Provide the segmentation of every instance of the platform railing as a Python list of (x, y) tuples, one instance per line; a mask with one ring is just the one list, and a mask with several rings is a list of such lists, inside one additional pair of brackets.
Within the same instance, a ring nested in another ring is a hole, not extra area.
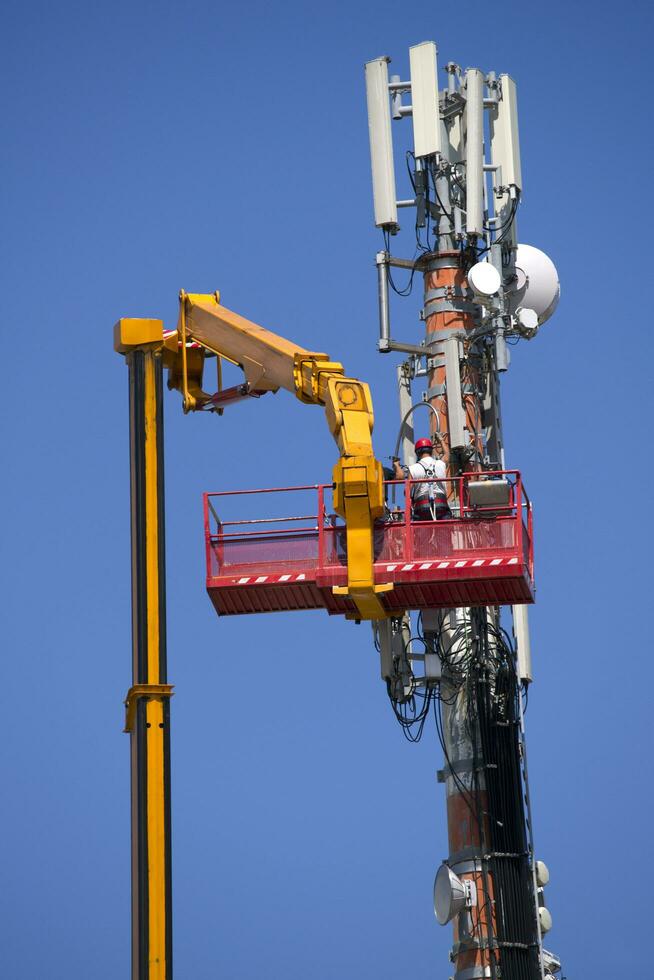
[[(256, 544), (260, 545), (260, 563), (291, 562), (296, 559), (281, 557), (282, 545), (290, 546), (294, 539), (300, 551), (305, 547), (308, 553), (298, 560), (322, 569), (331, 564), (327, 554), (327, 538), (332, 542), (330, 555), (339, 554), (339, 566), (344, 558), (344, 524), (339, 517), (327, 509), (332, 489), (330, 483), (299, 486), (213, 492), (204, 494), (204, 514), (207, 568), (228, 566), (224, 556), (232, 550), (236, 555), (240, 548), (246, 553), (252, 552)], [(378, 523), (379, 529), (392, 528), (402, 534), (402, 560), (409, 561), (416, 559), (415, 541), (417, 527), (424, 528), (431, 526), (467, 529), (466, 538), (470, 538), (473, 524), (486, 525), (514, 522), (514, 552), (523, 557), (533, 578), (532, 507), (518, 470), (497, 470), (465, 473), (455, 478), (385, 481), (386, 496), (394, 497), (394, 489), (402, 486), (402, 506), (389, 506), (386, 515)], [(266, 495), (279, 495), (277, 499), (295, 499), (300, 493), (314, 495), (316, 511), (270, 516), (222, 518), (218, 512), (227, 501), (248, 502)], [(417, 485), (439, 483), (446, 490), (451, 516), (434, 521), (417, 520), (412, 511), (412, 492)], [(506, 479), (509, 484), (509, 499), (506, 505), (477, 506), (470, 503), (468, 488), (470, 482), (496, 478)], [(279, 557), (275, 557), (277, 546)]]

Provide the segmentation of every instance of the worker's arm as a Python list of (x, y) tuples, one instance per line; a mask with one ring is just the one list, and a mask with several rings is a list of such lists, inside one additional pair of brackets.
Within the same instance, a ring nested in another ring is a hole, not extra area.
[(405, 479), (405, 473), (404, 469), (398, 460), (394, 458), (393, 462), (395, 477), (396, 479), (401, 480)]
[(348, 555), (348, 587), (334, 590), (350, 595), (357, 608), (358, 618), (379, 619), (387, 616), (378, 596), (393, 586), (376, 586), (374, 582), (374, 521), (383, 515), (384, 506), (382, 466), (374, 456), (371, 436), (374, 418), (369, 387), (356, 379), (346, 377), (342, 364), (330, 361), (328, 355), (306, 350), (227, 309), (220, 304), (218, 294), (182, 294), (177, 332), (165, 341), (170, 386), (183, 392), (185, 411), (203, 408), (212, 398), (202, 390), (202, 365), (207, 352), (226, 357), (241, 367), (245, 374), (247, 389), (259, 393), (285, 388), (305, 403), (324, 405), (329, 427), (340, 451), (340, 458), (333, 471), (335, 511), (345, 519)]

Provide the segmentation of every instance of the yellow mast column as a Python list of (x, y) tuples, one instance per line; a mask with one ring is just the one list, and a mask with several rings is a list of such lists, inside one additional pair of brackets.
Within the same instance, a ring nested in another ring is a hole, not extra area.
[(132, 906), (132, 980), (172, 980), (170, 745), (170, 698), (173, 688), (167, 683), (166, 642), (163, 432), (163, 324), (161, 320), (123, 318), (114, 327), (114, 350), (125, 355), (129, 374), (130, 464), (132, 587), (132, 685), (126, 698), (126, 731), (130, 733), (131, 752)]

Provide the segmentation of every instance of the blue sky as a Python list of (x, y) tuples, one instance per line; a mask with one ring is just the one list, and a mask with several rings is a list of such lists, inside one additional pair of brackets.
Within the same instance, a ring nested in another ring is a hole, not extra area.
[[(126, 977), (129, 969), (129, 761), (121, 703), (130, 682), (127, 375), (111, 344), (113, 322), (121, 315), (159, 316), (174, 325), (178, 289), (221, 292), (225, 304), (310, 348), (326, 350), (374, 388), (378, 452), (392, 453), (398, 427), (391, 383), (396, 360), (376, 354), (374, 252), (381, 246), (372, 219), (362, 63), (385, 52), (405, 75), (408, 45), (433, 37), (444, 61), (510, 72), (518, 82), (525, 191), (519, 238), (546, 250), (558, 265), (563, 293), (558, 313), (533, 343), (518, 346), (503, 389), (507, 463), (521, 469), (536, 506), (538, 602), (532, 617), (535, 673), (527, 721), (537, 851), (552, 871), (547, 897), (555, 922), (548, 944), (562, 955), (568, 977), (614, 978), (642, 973), (642, 948), (625, 938), (648, 934), (647, 902), (629, 899), (624, 876), (644, 878), (652, 799), (646, 759), (652, 674), (646, 618), (651, 527), (648, 396), (652, 346), (645, 302), (652, 211), (645, 170), (652, 153), (649, 119), (651, 11), (643, 3), (467, 3), (458, 18), (452, 4), (363, 2), (315, 7), (299, 4), (137, 3), (4, 4), (2, 262), (5, 336), (3, 636), (3, 805), (0, 974), (19, 980)], [(434, 871), (447, 853), (443, 793), (434, 776), (442, 763), (433, 726), (418, 747), (406, 743), (388, 707), (368, 629), (312, 613), (218, 621), (204, 592), (201, 492), (210, 489), (320, 482), (330, 471), (336, 453), (321, 414), (280, 393), (268, 402), (241, 405), (223, 417), (183, 417), (175, 395), (166, 404), (169, 672), (177, 691), (173, 703), (173, 818), (175, 961), (178, 978), (382, 978), (447, 976), (450, 933), (436, 924), (430, 907)], [(393, 305), (398, 334), (419, 336), (418, 297)]]

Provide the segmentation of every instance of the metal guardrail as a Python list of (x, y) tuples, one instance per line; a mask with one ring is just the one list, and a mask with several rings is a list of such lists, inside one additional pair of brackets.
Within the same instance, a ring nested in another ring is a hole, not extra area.
[[(490, 525), (509, 521), (514, 522), (515, 532), (513, 540), (516, 553), (526, 560), (533, 579), (532, 505), (522, 483), (519, 471), (512, 470), (485, 472), (470, 472), (454, 478), (385, 481), (385, 488), (403, 487), (402, 505), (392, 509), (377, 523), (381, 532), (388, 528), (394, 540), (403, 533), (403, 557), (406, 561), (423, 556), (414, 555), (415, 528), (436, 525), (443, 530), (447, 527), (465, 529), (469, 539), (474, 524)], [(221, 564), (226, 548), (250, 545), (260, 542), (262, 547), (262, 565), (266, 560), (264, 553), (274, 555), (274, 542), (291, 545), (292, 540), (308, 542), (315, 537), (317, 546), (315, 558), (317, 568), (325, 567), (327, 550), (332, 555), (343, 548), (336, 546), (338, 532), (344, 533), (344, 523), (341, 518), (326, 509), (325, 502), (332, 490), (331, 484), (314, 484), (301, 486), (209, 492), (204, 495), (204, 518), (208, 568), (212, 557)], [(316, 493), (316, 512), (281, 516), (221, 519), (217, 509), (221, 500), (258, 497), (274, 494)], [(416, 519), (412, 512), (412, 490), (417, 485), (435, 482), (445, 485), (452, 516), (431, 522)], [(467, 488), (469, 483), (494, 478), (509, 481), (509, 501), (505, 506), (494, 504), (488, 508), (470, 504)], [(305, 556), (302, 561), (311, 560)]]

